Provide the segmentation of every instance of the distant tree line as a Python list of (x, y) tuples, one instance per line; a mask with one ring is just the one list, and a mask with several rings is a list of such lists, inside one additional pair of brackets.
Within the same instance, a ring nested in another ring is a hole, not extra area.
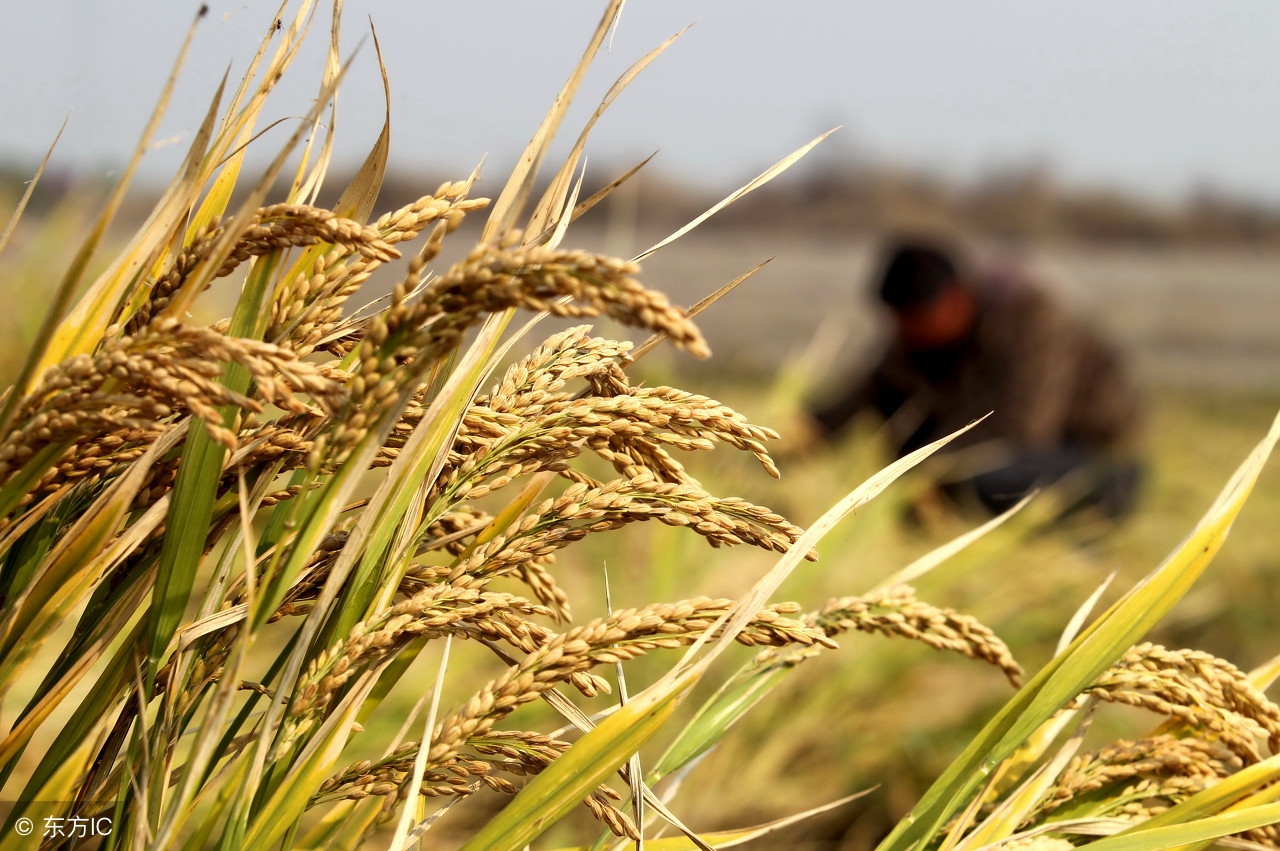
[[(1175, 202), (1158, 200), (1113, 188), (1070, 185), (1058, 180), (1045, 168), (1006, 168), (969, 184), (923, 172), (883, 166), (842, 166), (828, 162), (762, 188), (722, 212), (708, 224), (714, 228), (791, 228), (816, 236), (920, 228), (943, 228), (980, 236), (1022, 241), (1059, 241), (1160, 246), (1280, 246), (1280, 205), (1268, 205), (1204, 187)], [(644, 209), (651, 215), (695, 214), (720, 197), (657, 174), (640, 178)], [(611, 203), (626, 203), (624, 193)]]
[[(793, 171), (788, 180), (769, 184), (726, 209), (707, 224), (710, 229), (743, 228), (794, 229), (815, 237), (925, 228), (943, 228), (978, 236), (1027, 241), (1065, 240), (1094, 243), (1160, 246), (1280, 246), (1280, 204), (1241, 198), (1206, 185), (1175, 201), (1158, 200), (1112, 187), (1072, 185), (1057, 178), (1047, 166), (1013, 165), (990, 171), (983, 178), (965, 183), (924, 171), (827, 157)], [(643, 211), (644, 220), (691, 218), (724, 195), (726, 186), (709, 187), (667, 174), (651, 164), (605, 202), (605, 212), (628, 214), (618, 205)], [(45, 175), (28, 211), (39, 216), (71, 191), (105, 191), (106, 185), (57, 172)], [(393, 173), (389, 173), (381, 196), (386, 204), (408, 203), (416, 187), (454, 176)], [(10, 208), (24, 189), (32, 169), (0, 163), (0, 197)], [(152, 199), (134, 196), (125, 212), (145, 215)], [(599, 167), (594, 176), (601, 183), (626, 169)], [(585, 186), (582, 198), (599, 187)]]

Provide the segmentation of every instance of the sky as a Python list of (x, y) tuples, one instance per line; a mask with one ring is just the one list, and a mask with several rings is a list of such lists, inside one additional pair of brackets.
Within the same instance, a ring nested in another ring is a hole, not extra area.
[[(1280, 4), (1272, 0), (1125, 0), (1081, 0), (1056, 5), (1005, 0), (861, 2), (857, 0), (629, 0), (609, 49), (594, 69), (567, 126), (575, 130), (618, 75), (664, 39), (693, 24), (619, 99), (593, 135), (588, 157), (615, 170), (659, 150), (655, 168), (709, 189), (730, 189), (826, 129), (843, 126), (824, 146), (823, 157), (885, 161), (970, 181), (1005, 165), (1045, 164), (1064, 180), (1172, 199), (1204, 186), (1280, 206)], [(392, 164), (433, 174), (464, 174), (483, 158), (500, 175), (529, 138), (586, 44), (604, 4), (585, 0), (347, 0), (343, 26), (343, 52), (356, 55), (339, 97), (337, 161), (358, 164), (380, 130), (384, 103), (369, 26), (375, 27), (391, 77)], [(107, 173), (127, 162), (199, 3), (182, 0), (0, 0), (7, 37), (0, 64), (0, 161), (37, 160), (67, 119), (53, 163), (83, 172)], [(236, 80), (277, 13), (275, 2), (211, 0), (170, 110), (143, 173), (163, 179), (174, 169), (225, 70)], [(322, 3), (308, 54), (267, 108), (268, 119), (301, 115), (318, 85), (329, 7)]]

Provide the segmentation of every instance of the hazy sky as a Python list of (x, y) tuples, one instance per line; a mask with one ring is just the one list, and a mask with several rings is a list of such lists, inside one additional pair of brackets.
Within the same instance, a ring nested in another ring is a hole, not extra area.
[[(694, 26), (626, 92), (600, 126), (589, 152), (593, 162), (616, 164), (661, 150), (656, 165), (714, 188), (751, 175), (826, 128), (843, 124), (826, 155), (868, 155), (970, 178), (1001, 162), (1046, 160), (1063, 177), (1170, 196), (1204, 183), (1280, 204), (1280, 1), (1174, 2), (1167, 0), (1080, 0), (1055, 5), (1004, 0), (843, 2), (839, 0), (630, 0), (608, 55), (592, 73), (578, 121), (624, 68), (687, 23)], [(339, 100), (339, 160), (359, 161), (380, 129), (382, 99), (368, 22), (377, 28), (392, 83), (393, 161), (434, 171), (466, 171), (487, 153), (491, 172), (500, 173), (528, 138), (587, 41), (604, 3), (579, 0), (436, 2), (429, 0), (348, 0), (344, 26), (345, 50), (360, 49)], [(66, 115), (70, 120), (54, 162), (78, 168), (106, 170), (127, 159), (199, 2), (160, 0), (0, 0), (7, 39), (0, 55), (0, 158), (39, 156)], [(275, 15), (274, 2), (212, 0), (161, 136), (188, 140), (224, 69), (237, 76)], [(269, 119), (301, 114), (317, 85), (329, 9), (323, 3), (311, 46), (315, 51), (267, 110)], [(184, 145), (157, 149), (147, 168), (166, 176)]]

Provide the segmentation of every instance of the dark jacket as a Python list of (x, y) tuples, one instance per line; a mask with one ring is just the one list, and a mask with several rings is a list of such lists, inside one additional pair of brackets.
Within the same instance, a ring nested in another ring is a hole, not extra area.
[(826, 433), (839, 432), (860, 411), (871, 407), (886, 418), (891, 443), (901, 455), (944, 436), (990, 413), (989, 419), (951, 445), (952, 449), (995, 440), (1014, 453), (1066, 446), (1095, 450), (1125, 452), (1134, 442), (1139, 425), (1139, 402), (1115, 349), (1078, 318), (1059, 307), (1043, 291), (1013, 277), (986, 276), (979, 284), (976, 326), (963, 342), (943, 350), (912, 353), (892, 343), (872, 370), (844, 394), (811, 414)]

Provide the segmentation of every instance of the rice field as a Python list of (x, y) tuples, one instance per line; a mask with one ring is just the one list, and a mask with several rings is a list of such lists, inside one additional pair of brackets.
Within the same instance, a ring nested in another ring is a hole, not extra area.
[[(0, 399), (0, 784), (11, 816), (111, 820), (113, 847), (515, 849), (553, 846), (698, 848), (744, 838), (743, 826), (810, 811), (800, 822), (749, 828), (761, 847), (969, 851), (1048, 835), (1044, 848), (1099, 837), (1100, 851), (1181, 846), (1227, 834), (1267, 848), (1280, 846), (1280, 708), (1262, 694), (1280, 672), (1274, 619), (1276, 470), (1262, 465), (1278, 440), (1265, 265), (1223, 284), (1233, 260), (1057, 250), (1043, 256), (1061, 290), (1127, 341), (1151, 390), (1150, 477), (1141, 509), (1119, 529), (1054, 524), (1049, 494), (979, 536), (975, 517), (912, 512), (929, 479), (885, 458), (873, 423), (833, 446), (801, 453), (786, 438), (806, 400), (826, 392), (873, 339), (874, 317), (847, 294), (868, 270), (865, 244), (823, 246), (793, 235), (721, 234), (693, 254), (665, 250), (642, 268), (626, 259), (645, 243), (633, 228), (572, 229), (577, 149), (538, 192), (531, 169), (623, 6), (615, 0), (523, 159), (490, 196), (465, 174), (388, 211), (377, 207), (387, 134), (330, 208), (312, 202), (329, 169), (324, 108), (338, 83), (336, 38), (315, 99), (266, 174), (244, 173), (238, 153), (308, 28), (310, 6), (268, 22), (258, 62), (222, 115), (214, 104), (181, 172), (128, 242), (107, 239), (128, 180), (80, 219), (52, 219), (13, 257), (11, 386)], [(752, 266), (778, 240), (779, 263), (695, 321), (681, 306)], [(298, 157), (291, 187), (273, 198), (289, 157)], [(1169, 360), (1186, 347), (1204, 375)]]

